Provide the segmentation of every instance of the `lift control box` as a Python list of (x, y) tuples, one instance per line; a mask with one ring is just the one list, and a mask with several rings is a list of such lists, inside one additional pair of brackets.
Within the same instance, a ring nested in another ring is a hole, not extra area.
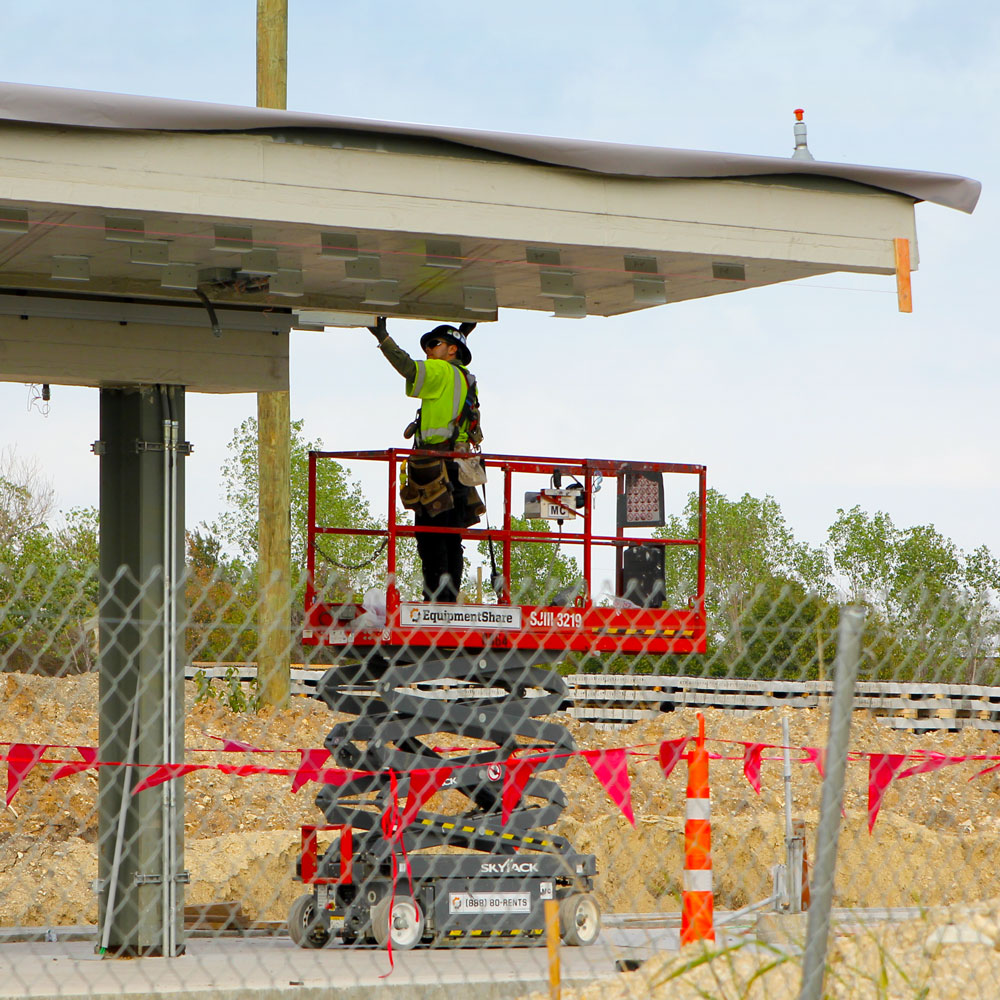
[(576, 511), (583, 506), (584, 497), (582, 487), (572, 486), (568, 488), (554, 488), (550, 487), (538, 492), (525, 492), (524, 517), (530, 519), (564, 520), (577, 518)]

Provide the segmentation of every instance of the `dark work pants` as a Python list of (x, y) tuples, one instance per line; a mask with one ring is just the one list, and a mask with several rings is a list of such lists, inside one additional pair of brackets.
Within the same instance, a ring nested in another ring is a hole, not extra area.
[[(425, 601), (457, 602), (464, 572), (464, 563), (462, 539), (459, 535), (429, 534), (418, 533), (416, 537), (418, 554), (421, 562), (424, 583), (423, 594)], [(457, 465), (451, 461), (446, 461), (446, 467), (451, 485), (454, 504), (453, 508), (431, 517), (421, 508), (416, 508), (414, 522), (417, 527), (423, 526), (457, 528), (466, 527), (480, 519), (476, 516), (470, 517), (468, 501), (469, 489), (459, 482)]]
[[(451, 535), (416, 533), (417, 549), (421, 563), (424, 582), (423, 595), (425, 601), (456, 602), (463, 575), (464, 565), (462, 540), (459, 535)], [(420, 509), (415, 512), (415, 526), (462, 527), (465, 523), (464, 503), (431, 518)]]

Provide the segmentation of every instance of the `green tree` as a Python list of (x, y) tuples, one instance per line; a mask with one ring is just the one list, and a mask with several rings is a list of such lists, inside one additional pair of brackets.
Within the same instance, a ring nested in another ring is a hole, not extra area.
[(1000, 566), (984, 545), (968, 555), (930, 524), (899, 528), (885, 512), (869, 514), (857, 506), (846, 511), (840, 508), (829, 532), (829, 548), (833, 571), (851, 600), (867, 604), (871, 628), (880, 630), (877, 656), (869, 646), (869, 657), (878, 676), (938, 681), (978, 680), (996, 648), (999, 629), (997, 599), (1000, 588)]
[(187, 606), (187, 627), (185, 631), (185, 647), (190, 662), (244, 662), (256, 660), (257, 634), (255, 609), (258, 596), (255, 582), (240, 561), (227, 557), (218, 538), (203, 530), (193, 530), (186, 534), (187, 575), (185, 581), (185, 595)]
[(833, 571), (839, 575), (849, 600), (853, 602), (875, 603), (887, 601), (893, 574), (892, 553), (898, 538), (898, 531), (889, 516), (882, 511), (870, 516), (856, 505), (849, 511), (838, 509), (837, 518), (828, 530), (828, 549), (831, 555)]
[[(819, 669), (815, 635), (804, 641), (813, 624), (828, 617), (830, 591), (827, 560), (823, 552), (795, 539), (776, 500), (768, 495), (762, 499), (747, 494), (733, 501), (717, 490), (709, 489), (706, 495), (707, 542), (705, 599), (709, 644), (708, 668), (715, 674), (799, 675)], [(685, 607), (697, 592), (697, 550), (693, 547), (669, 546), (664, 568), (668, 604)], [(672, 516), (654, 535), (663, 538), (697, 538), (699, 527), (698, 497), (691, 493), (681, 514)], [(685, 665), (700, 672), (705, 666), (693, 662)]]
[(49, 674), (74, 673), (92, 669), (96, 662), (98, 579), (97, 554), (97, 512), (93, 509), (74, 509), (65, 514), (63, 526), (51, 526), (55, 493), (33, 463), (20, 461), (10, 450), (0, 457), (0, 670), (26, 670)]
[(962, 599), (965, 607), (963, 637), (967, 649), (968, 665), (967, 683), (973, 684), (998, 682), (994, 666), (990, 675), (984, 676), (988, 665), (993, 665), (1000, 645), (1000, 561), (991, 554), (987, 546), (982, 545), (965, 557), (963, 566)]
[[(204, 527), (204, 533), (215, 536), (233, 553), (233, 568), (244, 568), (251, 578), (256, 575), (258, 524), (257, 422), (249, 417), (235, 430), (221, 474), (227, 508), (214, 525)], [(316, 586), (329, 602), (350, 601), (372, 586), (385, 587), (385, 539), (374, 536), (326, 535), (317, 540)], [(318, 525), (357, 529), (386, 528), (372, 514), (363, 490), (341, 463), (326, 458), (317, 462), (316, 518)], [(306, 440), (303, 420), (291, 422), (291, 559), (294, 573), (304, 574), (307, 564), (308, 452), (324, 448), (321, 440)], [(413, 575), (414, 545), (404, 540), (397, 554), (398, 574), (407, 584)], [(299, 587), (297, 605), (300, 609), (302, 586)]]

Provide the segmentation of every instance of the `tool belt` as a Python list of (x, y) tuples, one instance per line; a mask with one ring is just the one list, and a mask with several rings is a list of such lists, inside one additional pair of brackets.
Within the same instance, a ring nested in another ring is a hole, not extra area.
[(453, 488), (444, 459), (429, 455), (425, 456), (411, 455), (407, 460), (407, 479), (405, 484), (401, 486), (399, 494), (401, 503), (408, 509), (423, 508), (428, 516), (434, 517), (454, 507)]

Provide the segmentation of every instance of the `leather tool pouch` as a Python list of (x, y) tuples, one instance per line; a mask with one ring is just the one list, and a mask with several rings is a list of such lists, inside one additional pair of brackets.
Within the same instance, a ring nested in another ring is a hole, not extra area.
[(465, 527), (470, 527), (478, 522), (486, 512), (486, 508), (477, 491), (474, 487), (467, 487), (466, 500), (466, 510)]
[(407, 461), (408, 478), (406, 484), (400, 490), (400, 499), (404, 507), (411, 509), (422, 507), (428, 516), (435, 516), (454, 507), (452, 487), (444, 460), (440, 458), (428, 457), (420, 457), (413, 455)]

